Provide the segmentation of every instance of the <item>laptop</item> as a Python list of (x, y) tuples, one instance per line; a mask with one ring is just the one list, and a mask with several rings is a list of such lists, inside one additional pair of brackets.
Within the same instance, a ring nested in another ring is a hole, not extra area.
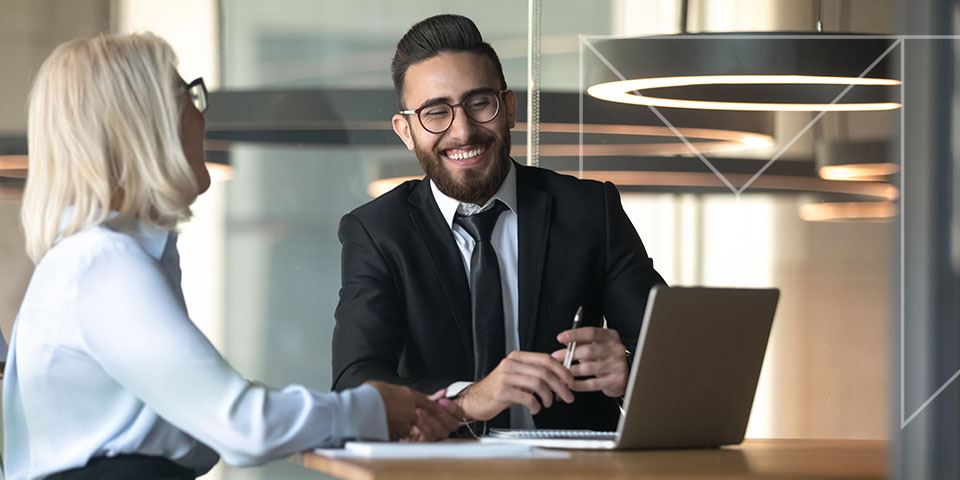
[(779, 295), (778, 289), (714, 288), (681, 288), (659, 285), (651, 290), (640, 332), (617, 432), (600, 432), (585, 430), (493, 430), (480, 441), (489, 442), (523, 443), (552, 448), (624, 450), (631, 449), (718, 447), (742, 442), (749, 417)]

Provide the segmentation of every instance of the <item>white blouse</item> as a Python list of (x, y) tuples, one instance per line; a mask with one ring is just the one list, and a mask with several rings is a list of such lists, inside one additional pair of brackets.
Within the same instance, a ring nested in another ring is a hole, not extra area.
[(113, 222), (79, 232), (60, 241), (38, 263), (20, 309), (11, 338), (3, 387), (4, 468), (8, 479), (32, 479), (84, 465), (93, 457), (135, 454), (165, 457), (202, 475), (222, 457), (232, 465), (254, 465), (316, 447), (335, 445), (349, 439), (387, 440), (388, 434), (383, 402), (374, 387), (366, 386), (340, 393), (320, 393), (296, 384), (279, 391), (244, 379), (223, 358), (189, 319), (180, 287), (179, 257), (175, 235), (137, 222)]

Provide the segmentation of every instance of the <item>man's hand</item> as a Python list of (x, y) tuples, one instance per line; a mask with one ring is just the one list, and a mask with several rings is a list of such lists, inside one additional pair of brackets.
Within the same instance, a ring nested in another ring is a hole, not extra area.
[[(629, 370), (626, 360), (626, 351), (616, 330), (592, 327), (584, 327), (573, 330), (567, 330), (560, 333), (557, 338), (560, 343), (567, 344), (573, 341), (577, 342), (573, 358), (581, 363), (570, 367), (570, 371), (574, 377), (593, 377), (574, 381), (571, 388), (575, 391), (601, 391), (609, 397), (622, 397), (625, 393)], [(567, 349), (560, 349), (551, 354), (554, 359), (563, 362)]]
[(445, 398), (446, 389), (441, 389), (428, 397), (431, 401), (435, 401), (438, 406), (437, 413), (433, 415), (423, 409), (417, 408), (417, 422), (410, 433), (409, 440), (417, 442), (428, 442), (441, 440), (447, 438), (450, 434), (458, 429), (461, 421), (464, 417), (464, 412), (454, 401)]
[(370, 381), (365, 383), (376, 388), (382, 399), (385, 409), (390, 440), (399, 440), (409, 436), (414, 425), (418, 423), (419, 418), (418, 411), (422, 410), (431, 415), (435, 415), (439, 412), (437, 404), (426, 396), (403, 386), (394, 385), (380, 381)]
[[(486, 377), (467, 388), (457, 399), (467, 418), (475, 420), (489, 420), (514, 403), (527, 406), (531, 414), (538, 414), (542, 406), (548, 408), (552, 405), (555, 393), (567, 403), (572, 403), (574, 398), (570, 388), (574, 381), (573, 375), (551, 356), (544, 353), (513, 351)], [(534, 394), (539, 397), (539, 403)]]

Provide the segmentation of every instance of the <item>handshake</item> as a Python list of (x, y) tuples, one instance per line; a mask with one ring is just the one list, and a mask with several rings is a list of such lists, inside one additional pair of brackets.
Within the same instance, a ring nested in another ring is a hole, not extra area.
[(390, 441), (399, 441), (427, 442), (442, 440), (458, 429), (464, 416), (464, 412), (453, 400), (445, 398), (446, 389), (442, 389), (429, 396), (424, 395), (409, 388), (378, 381), (371, 381), (364, 383), (377, 389), (384, 404)]

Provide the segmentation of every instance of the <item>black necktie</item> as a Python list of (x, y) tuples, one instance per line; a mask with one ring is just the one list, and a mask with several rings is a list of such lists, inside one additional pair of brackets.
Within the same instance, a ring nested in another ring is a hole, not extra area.
[(491, 234), (499, 216), (508, 207), (498, 200), (490, 209), (471, 216), (455, 216), (455, 222), (466, 230), (473, 238), (475, 242), (470, 263), (470, 277), (472, 300), (473, 335), (475, 358), (475, 380), (479, 381), (488, 375), (505, 356), (505, 340), (503, 308), (499, 262), (490, 240)]

